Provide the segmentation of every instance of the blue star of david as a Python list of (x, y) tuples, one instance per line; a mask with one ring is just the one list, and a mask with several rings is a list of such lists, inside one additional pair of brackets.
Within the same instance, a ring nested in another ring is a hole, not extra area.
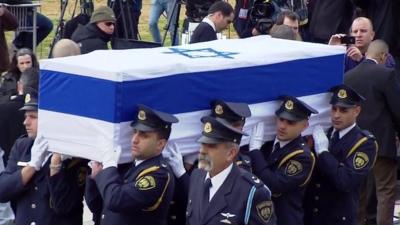
[(227, 52), (217, 51), (211, 48), (192, 49), (172, 48), (168, 48), (173, 52), (165, 52), (163, 53), (172, 54), (179, 54), (186, 57), (191, 58), (207, 58), (220, 57), (224, 58), (233, 59), (232, 55), (235, 55), (240, 53), (231, 52)]

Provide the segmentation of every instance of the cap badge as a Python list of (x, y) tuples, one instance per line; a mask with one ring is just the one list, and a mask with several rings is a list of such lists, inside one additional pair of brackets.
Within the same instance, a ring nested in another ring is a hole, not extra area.
[(141, 120), (146, 120), (146, 113), (142, 110), (140, 110), (138, 114), (138, 119)]
[(342, 89), (341, 88), (338, 92), (337, 96), (342, 99), (346, 98), (347, 97), (347, 93), (346, 90)]
[(206, 122), (208, 123), (205, 123), (204, 127), (204, 131), (205, 133), (209, 133), (212, 132), (212, 126), (210, 122)]
[(293, 101), (289, 100), (287, 102), (286, 100), (285, 107), (286, 109), (291, 110), (292, 110), (294, 105)]
[(31, 97), (30, 94), (26, 94), (25, 97), (25, 101), (24, 99), (25, 103), (29, 103), (31, 101)]
[(215, 113), (218, 115), (222, 115), (223, 113), (223, 107), (222, 106), (218, 104), (219, 105), (216, 105), (215, 109)]

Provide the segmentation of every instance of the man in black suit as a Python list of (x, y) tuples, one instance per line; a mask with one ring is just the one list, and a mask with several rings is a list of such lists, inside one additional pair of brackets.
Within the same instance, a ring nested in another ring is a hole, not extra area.
[[(345, 84), (349, 85), (366, 98), (366, 100), (362, 105), (363, 109), (358, 118), (357, 123), (362, 129), (366, 129), (372, 132), (376, 137), (379, 147), (378, 157), (370, 178), (375, 180), (378, 203), (377, 212), (377, 224), (393, 224), (392, 218), (394, 209), (397, 165), (396, 162), (396, 155), (395, 132), (400, 132), (399, 128), (400, 124), (400, 105), (397, 103), (400, 96), (400, 90), (399, 79), (396, 75), (393, 69), (389, 69), (384, 66), (388, 52), (388, 48), (384, 41), (377, 40), (370, 43), (366, 55), (366, 59), (359, 65), (345, 74)], [(365, 190), (364, 191), (364, 197), (362, 191), (360, 202), (360, 207), (365, 206)], [(359, 215), (359, 222), (365, 220), (365, 216), (362, 210)], [(364, 185), (363, 189), (367, 188)]]
[(209, 15), (203, 19), (201, 23), (197, 26), (193, 33), (191, 37), (190, 43), (206, 42), (207, 41), (217, 40), (217, 33), (218, 33), (227, 28), (234, 18), (233, 8), (228, 2), (222, 1), (217, 1), (210, 7), (209, 11)]

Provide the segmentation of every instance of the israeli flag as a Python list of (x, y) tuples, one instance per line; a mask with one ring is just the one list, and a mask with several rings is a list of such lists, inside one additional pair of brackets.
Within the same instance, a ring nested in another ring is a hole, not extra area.
[[(39, 131), (48, 139), (51, 150), (65, 154), (101, 161), (104, 153), (113, 149), (118, 145), (122, 145), (123, 153), (122, 162), (131, 160), (130, 151), (132, 130), (129, 125), (137, 116), (136, 105), (143, 104), (158, 110), (174, 114), (179, 118), (180, 122), (172, 126), (172, 132), (170, 140), (176, 142), (183, 155), (198, 151), (200, 146), (196, 141), (202, 130), (201, 117), (210, 114), (210, 102), (215, 99), (221, 99), (226, 101), (249, 103), (253, 117), (246, 120), (245, 131), (250, 134), (253, 126), (260, 121), (265, 121), (265, 138), (271, 140), (275, 136), (275, 111), (280, 103), (276, 98), (281, 95), (291, 95), (299, 97), (313, 107), (317, 109), (320, 113), (311, 117), (309, 129), (303, 134), (310, 133), (312, 125), (318, 124), (329, 125), (329, 96), (326, 92), (332, 86), (342, 83), (343, 75), (344, 47), (275, 39), (263, 36), (245, 39), (220, 40), (183, 46), (148, 49), (124, 50), (102, 50), (79, 56), (41, 60), (41, 72), (39, 104)], [(241, 144), (247, 144), (249, 140), (245, 136)]]

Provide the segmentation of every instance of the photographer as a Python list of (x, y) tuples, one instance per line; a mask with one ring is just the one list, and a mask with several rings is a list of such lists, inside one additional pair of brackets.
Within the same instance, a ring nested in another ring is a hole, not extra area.
[(249, 20), (247, 22), (245, 29), (241, 32), (237, 31), (240, 38), (244, 38), (264, 34), (268, 34), (270, 29), (274, 24), (277, 16), (280, 11), (279, 7), (278, 7), (274, 1), (270, 0), (255, 0), (253, 6), (249, 12), (248, 16)]
[[(352, 38), (347, 38), (346, 34), (338, 34), (332, 35), (329, 41), (329, 45), (338, 45), (345, 44), (347, 45), (347, 49), (345, 61), (345, 72), (355, 67), (362, 61), (365, 59), (365, 53), (367, 50), (375, 35), (371, 21), (365, 17), (357, 17), (353, 22), (351, 28), (351, 34)], [(393, 68), (395, 64), (393, 57), (389, 54), (384, 65), (389, 68)], [(342, 41), (344, 40), (350, 40), (348, 41)]]

